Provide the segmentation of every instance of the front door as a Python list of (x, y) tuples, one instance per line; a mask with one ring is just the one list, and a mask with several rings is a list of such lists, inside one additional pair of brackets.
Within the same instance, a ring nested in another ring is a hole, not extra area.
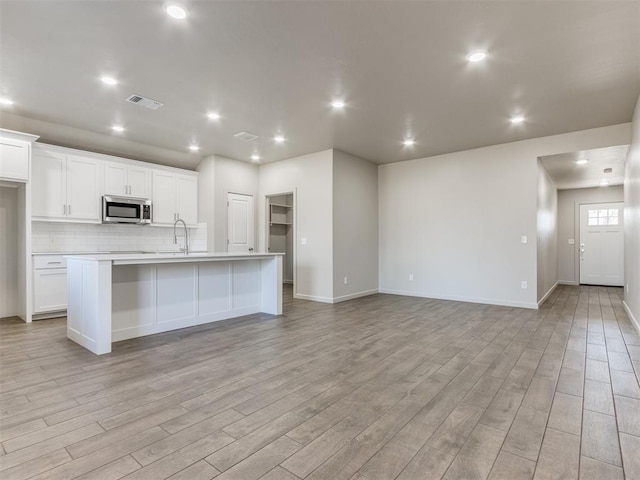
[(624, 282), (624, 265), (623, 250), (624, 246), (623, 227), (623, 203), (607, 203), (603, 204), (589, 204), (580, 206), (580, 283), (590, 285), (623, 286)]
[(227, 195), (227, 251), (234, 253), (248, 253), (254, 251), (255, 240), (254, 229), (255, 224), (254, 215), (254, 196), (229, 193)]

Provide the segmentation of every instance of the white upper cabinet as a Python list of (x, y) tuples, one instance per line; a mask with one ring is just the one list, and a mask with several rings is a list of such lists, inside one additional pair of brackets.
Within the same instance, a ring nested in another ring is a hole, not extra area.
[(189, 226), (197, 226), (197, 221), (198, 184), (196, 175), (187, 175), (175, 174), (171, 172), (159, 171), (153, 171), (152, 224), (161, 225), (173, 225), (176, 220), (181, 219)]
[(150, 198), (150, 184), (151, 170), (141, 167), (129, 166), (127, 170), (127, 182), (128, 184), (129, 196), (139, 198)]
[(67, 179), (66, 183), (67, 197), (67, 218), (77, 220), (83, 220), (91, 222), (101, 222), (101, 210), (100, 163), (97, 159), (72, 155), (68, 155), (66, 173)]
[(33, 151), (32, 200), (32, 216), (36, 219), (76, 221), (82, 221), (97, 223), (101, 221), (100, 199), (101, 195), (100, 182), (100, 162), (93, 158), (74, 155), (66, 155), (44, 148), (38, 148)]
[(173, 225), (178, 218), (182, 218), (189, 226), (197, 226), (198, 188), (197, 173), (179, 169), (146, 167), (145, 163), (60, 147), (36, 144), (32, 153), (32, 217), (36, 220), (101, 223), (102, 195), (109, 195), (152, 199), (152, 225)]
[(162, 171), (153, 171), (152, 182), (153, 195), (152, 198), (152, 224), (165, 225), (173, 225), (176, 220), (176, 175), (170, 172)]
[(198, 222), (198, 184), (197, 177), (190, 176), (176, 175), (176, 208), (177, 218), (182, 219), (188, 225), (196, 226)]
[(46, 149), (34, 148), (32, 159), (32, 216), (36, 218), (51, 219), (58, 219), (62, 220), (66, 218), (66, 156)]
[(0, 129), (0, 179), (4, 180), (20, 182), (27, 182), (29, 179), (29, 163), (31, 144), (37, 137), (32, 135)]
[(104, 169), (104, 191), (105, 195), (115, 195), (142, 198), (149, 198), (150, 182), (150, 170), (143, 167), (131, 166), (124, 164), (112, 162), (106, 162)]

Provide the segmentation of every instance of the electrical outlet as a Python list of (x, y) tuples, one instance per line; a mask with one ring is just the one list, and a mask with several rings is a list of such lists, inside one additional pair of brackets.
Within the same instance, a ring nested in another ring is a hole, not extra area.
[(521, 243), (523, 244), (527, 244), (528, 242), (527, 236), (526, 235), (522, 235), (521, 238)]
[(527, 289), (528, 287), (527, 281), (522, 281), (521, 284), (521, 288), (523, 289)]
[(301, 238), (301, 245), (307, 245), (307, 238), (303, 238), (305, 237)]
[(413, 281), (414, 279), (414, 278), (413, 274), (409, 274), (409, 281)]
[(348, 278), (346, 275), (343, 280), (343, 282), (345, 285), (348, 284)]

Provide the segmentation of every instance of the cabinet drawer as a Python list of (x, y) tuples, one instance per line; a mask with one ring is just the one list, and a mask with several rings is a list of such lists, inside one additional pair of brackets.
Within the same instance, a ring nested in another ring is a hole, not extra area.
[(63, 268), (67, 268), (66, 261), (63, 255), (38, 255), (33, 257), (33, 268), (36, 270), (44, 269)]

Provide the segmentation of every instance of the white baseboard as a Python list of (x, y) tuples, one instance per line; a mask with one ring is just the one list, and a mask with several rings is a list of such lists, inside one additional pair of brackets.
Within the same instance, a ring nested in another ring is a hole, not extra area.
[(568, 281), (560, 280), (557, 283), (560, 285), (579, 286), (579, 282), (573, 281)]
[(355, 293), (333, 298), (333, 303), (338, 303), (375, 294), (379, 293), (378, 292), (378, 289), (372, 289), (372, 290), (357, 292)]
[(631, 322), (634, 327), (639, 335), (640, 335), (640, 322), (634, 316), (626, 301), (623, 300), (623, 304), (625, 311)]
[(540, 308), (540, 307), (559, 285), (559, 281), (557, 281), (545, 294), (538, 302), (538, 308)]
[(297, 293), (299, 294), (294, 294), (294, 298), (299, 299), (318, 302), (325, 303), (333, 303), (333, 298), (329, 297), (323, 297), (310, 295), (302, 294)]
[(378, 293), (377, 288), (372, 290), (364, 291), (338, 297), (323, 297), (310, 295), (300, 294), (294, 294), (294, 298), (299, 299), (319, 302), (333, 304), (342, 302), (366, 296), (372, 295)]
[(461, 301), (459, 302), (486, 304), (492, 305), (514, 307), (532, 309), (537, 309), (538, 307), (537, 303), (529, 302), (515, 302), (507, 300), (493, 299), (478, 297), (469, 297), (427, 293), (406, 291), (380, 288), (379, 293), (427, 298), (444, 300)]

